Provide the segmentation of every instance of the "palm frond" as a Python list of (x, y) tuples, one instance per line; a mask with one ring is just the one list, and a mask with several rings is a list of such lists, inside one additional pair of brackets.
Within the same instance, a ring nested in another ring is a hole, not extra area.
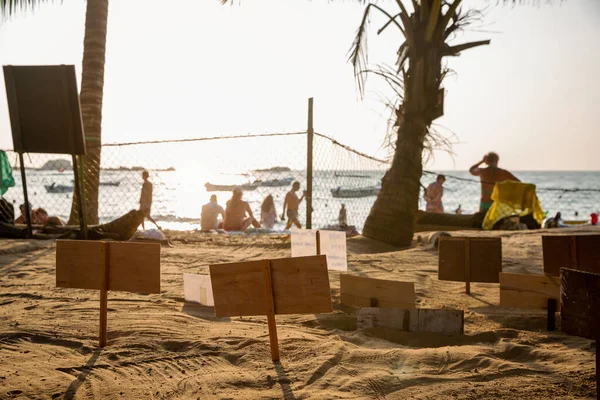
[(35, 10), (40, 4), (44, 3), (53, 2), (53, 0), (0, 0), (0, 16), (5, 17), (10, 17), (16, 14), (17, 11), (22, 11), (26, 12)]
[(354, 74), (361, 96), (364, 94), (364, 88), (365, 78), (362, 72), (365, 70), (368, 63), (367, 36), (367, 32), (369, 21), (369, 13), (371, 6), (370, 3), (365, 9), (361, 22), (356, 32), (356, 35), (352, 45), (349, 51), (348, 61), (352, 63), (354, 70)]

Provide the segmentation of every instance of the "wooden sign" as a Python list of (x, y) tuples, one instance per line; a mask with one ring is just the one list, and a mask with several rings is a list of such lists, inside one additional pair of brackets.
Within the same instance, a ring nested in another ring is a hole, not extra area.
[(340, 293), (341, 303), (349, 306), (366, 307), (397, 308), (407, 309), (408, 308), (415, 308), (415, 303), (416, 299), (415, 292), (414, 283), (389, 280), (376, 279), (346, 274), (340, 274)]
[(384, 327), (411, 332), (425, 332), (438, 333), (450, 336), (464, 333), (464, 310), (426, 309), (409, 309), (387, 308), (362, 308), (357, 311), (357, 329), (367, 329), (377, 327)]
[(275, 315), (325, 313), (332, 312), (331, 298), (326, 259), (325, 255), (304, 257), (289, 258), (214, 265), (209, 266), (214, 299), (216, 317), (266, 315), (268, 322), (272, 361), (280, 360), (275, 319)]
[(499, 274), (502, 270), (502, 251), (500, 238), (480, 238), (458, 237), (441, 236), (439, 244), (439, 265), (438, 280), (466, 282), (466, 293), (470, 295), (470, 282), (493, 283), (499, 283)]
[(345, 232), (338, 231), (318, 230), (294, 229), (291, 234), (291, 239), (292, 257), (298, 257), (316, 255), (327, 255), (328, 270), (347, 271), (347, 257), (346, 236)]
[(500, 273), (500, 306), (505, 307), (532, 309), (542, 309), (548, 311), (547, 327), (550, 332), (555, 329), (555, 315), (558, 309), (558, 304), (560, 304), (560, 278), (544, 275), (533, 275), (504, 273)]
[(194, 302), (206, 306), (214, 306), (214, 301), (210, 276), (184, 273), (183, 275), (184, 287), (184, 300), (187, 302)]
[(566, 333), (596, 341), (596, 382), (597, 398), (600, 399), (600, 292), (600, 274), (581, 271), (564, 268), (561, 271), (561, 330)]
[(99, 343), (100, 347), (106, 346), (107, 316), (107, 290), (143, 293), (160, 293), (160, 244), (150, 243), (137, 243), (85, 241), (58, 240), (56, 254), (56, 287), (100, 290), (100, 336)]
[(74, 65), (51, 65), (47, 66), (3, 66), (4, 75), (13, 139), (14, 151), (20, 153), (53, 153), (77, 155), (85, 155), (86, 151), (75, 70)]
[(598, 250), (600, 247), (600, 235), (566, 235), (542, 236), (544, 269), (544, 273), (548, 275), (559, 276), (561, 268), (567, 268), (596, 273), (600, 273), (600, 253)]

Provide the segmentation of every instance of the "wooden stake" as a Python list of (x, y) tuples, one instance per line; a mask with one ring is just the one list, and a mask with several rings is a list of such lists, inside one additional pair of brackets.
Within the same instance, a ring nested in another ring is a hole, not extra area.
[(578, 269), (577, 250), (577, 237), (575, 236), (571, 236), (571, 268), (574, 269)]
[(103, 242), (102, 250), (103, 256), (101, 275), (100, 302), (100, 317), (99, 346), (103, 348), (106, 344), (107, 338), (107, 297), (109, 274), (109, 270), (108, 259), (109, 243)]
[(470, 239), (466, 237), (465, 244), (465, 274), (466, 290), (466, 294), (470, 295), (470, 276), (471, 272), (470, 263)]
[(596, 400), (600, 400), (600, 350), (598, 350), (598, 346), (600, 343), (600, 333), (596, 339)]
[(321, 255), (321, 250), (320, 235), (320, 231), (317, 230), (316, 235), (316, 253), (317, 255)]
[(266, 308), (266, 313), (268, 325), (272, 361), (279, 361), (280, 357), (279, 352), (276, 323), (275, 318), (275, 311), (273, 294), (271, 274), (270, 260), (265, 260), (263, 266), (263, 273)]
[(548, 300), (547, 313), (548, 311), (547, 318), (547, 330), (549, 331), (553, 331), (556, 329), (555, 326), (555, 315), (557, 308), (557, 304), (556, 299), (549, 298)]

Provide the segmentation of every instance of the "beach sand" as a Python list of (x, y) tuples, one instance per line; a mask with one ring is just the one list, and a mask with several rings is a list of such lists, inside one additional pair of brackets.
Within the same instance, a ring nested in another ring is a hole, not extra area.
[[(277, 316), (281, 364), (271, 363), (266, 318), (254, 317), (216, 319), (212, 308), (184, 304), (182, 272), (208, 274), (208, 264), (290, 256), (290, 237), (285, 235), (229, 235), (170, 232), (175, 247), (162, 249), (162, 294), (146, 296), (121, 292), (108, 293), (108, 346), (98, 350), (99, 292), (87, 290), (59, 289), (55, 287), (55, 241), (0, 240), (0, 398), (78, 399), (91, 398), (118, 399), (276, 399), (552, 399), (595, 398), (594, 342), (558, 332), (547, 332), (545, 312), (500, 308), (498, 284), (471, 284), (471, 296), (464, 294), (464, 284), (437, 280), (437, 251), (425, 241), (403, 251), (360, 237), (348, 239), (349, 272), (365, 276), (415, 282), (418, 307), (465, 309), (465, 335), (456, 337), (375, 329), (357, 333), (354, 310), (339, 304), (339, 272), (330, 272), (334, 313), (325, 315)], [(503, 237), (504, 272), (542, 274), (541, 232), (455, 232), (461, 234)]]

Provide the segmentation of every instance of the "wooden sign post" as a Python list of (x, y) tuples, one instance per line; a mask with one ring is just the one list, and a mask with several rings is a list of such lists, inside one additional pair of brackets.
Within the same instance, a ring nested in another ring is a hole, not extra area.
[(327, 255), (328, 270), (347, 271), (347, 259), (346, 236), (345, 232), (338, 231), (301, 229), (293, 229), (291, 236), (291, 241), (292, 257), (299, 257), (317, 255)]
[(577, 235), (551, 235), (542, 236), (543, 251), (544, 271), (545, 275), (559, 276), (561, 267), (595, 273), (600, 273), (600, 253), (597, 248), (600, 248), (600, 235), (579, 234)]
[(413, 282), (405, 282), (389, 280), (376, 279), (346, 274), (340, 274), (340, 300), (342, 304), (359, 307), (368, 307), (397, 308), (406, 309), (415, 308), (415, 290)]
[(99, 347), (105, 347), (107, 339), (107, 303), (108, 291), (122, 291), (142, 293), (160, 293), (160, 244), (152, 243), (139, 243), (84, 241), (58, 240), (56, 254), (56, 286), (63, 288), (92, 289), (100, 291), (100, 314)]
[(566, 333), (596, 341), (596, 383), (597, 399), (600, 400), (600, 352), (599, 348), (600, 342), (600, 274), (574, 270), (573, 269), (561, 268), (561, 330)]
[(502, 261), (501, 238), (483, 238), (457, 237), (441, 236), (439, 244), (439, 265), (438, 280), (465, 282), (465, 290), (466, 294), (470, 294), (470, 282), (493, 283), (499, 283), (499, 274), (502, 270)]
[(272, 361), (278, 361), (280, 357), (278, 344), (275, 315), (294, 314), (328, 313), (332, 311), (331, 296), (325, 255), (304, 257), (264, 260), (216, 265), (210, 265), (210, 270), (216, 317), (267, 315)]
[(557, 306), (560, 302), (560, 280), (556, 277), (541, 275), (533, 275), (504, 273), (500, 273), (500, 306), (505, 307), (531, 309), (547, 309), (547, 328), (549, 332), (555, 330), (555, 314), (557, 311)]

